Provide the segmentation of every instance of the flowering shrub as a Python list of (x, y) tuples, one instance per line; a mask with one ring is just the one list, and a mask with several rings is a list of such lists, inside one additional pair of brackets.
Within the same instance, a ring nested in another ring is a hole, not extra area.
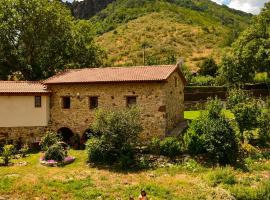
[(45, 153), (45, 159), (46, 161), (51, 160), (53, 160), (57, 162), (61, 162), (64, 161), (65, 157), (65, 152), (62, 146), (58, 144), (53, 144), (55, 145), (50, 146), (46, 152)]

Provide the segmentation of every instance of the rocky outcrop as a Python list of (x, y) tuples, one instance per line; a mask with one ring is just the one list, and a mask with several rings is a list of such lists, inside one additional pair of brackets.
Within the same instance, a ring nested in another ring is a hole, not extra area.
[(71, 8), (71, 10), (74, 17), (75, 15), (75, 18), (82, 19), (88, 19), (90, 18), (103, 9), (107, 7), (107, 5), (111, 3), (116, 0), (84, 0), (84, 1), (77, 2), (79, 1), (75, 1), (72, 3), (67, 5)]

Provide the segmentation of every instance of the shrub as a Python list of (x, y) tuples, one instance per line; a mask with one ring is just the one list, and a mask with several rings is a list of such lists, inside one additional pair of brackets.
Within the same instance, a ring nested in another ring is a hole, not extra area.
[(230, 123), (221, 112), (222, 108), (222, 103), (217, 99), (215, 99), (208, 101), (207, 105), (208, 111), (200, 116), (197, 120), (192, 121), (190, 126), (184, 137), (184, 141), (186, 149), (193, 154), (206, 153), (211, 160), (216, 163), (223, 164), (234, 164), (238, 155), (238, 144), (235, 132), (231, 126)]
[(55, 144), (60, 141), (60, 139), (58, 135), (57, 134), (57, 133), (52, 132), (48, 131), (42, 139), (41, 137), (40, 146), (43, 151), (49, 150), (48, 149), (50, 146)]
[(223, 184), (232, 185), (236, 183), (236, 179), (235, 174), (234, 174), (232, 169), (227, 167), (225, 168), (217, 168), (213, 171), (208, 174), (207, 177), (207, 178), (209, 182), (212, 186), (217, 186), (219, 184)]
[(190, 85), (199, 86), (211, 86), (215, 85), (215, 81), (214, 77), (210, 76), (196, 76), (192, 78), (190, 82), (192, 84)]
[(240, 90), (242, 89), (233, 88), (235, 89), (231, 89), (228, 93), (227, 100), (227, 108), (230, 109), (231, 109), (237, 105), (241, 103), (245, 103), (251, 100), (251, 96), (249, 92), (248, 91)]
[(206, 153), (206, 150), (204, 146), (204, 141), (203, 136), (204, 132), (202, 129), (204, 126), (204, 121), (208, 120), (207, 119), (203, 119), (207, 116), (203, 115), (197, 120), (193, 120), (184, 136), (184, 141), (185, 149), (190, 153), (193, 155), (201, 154), (202, 153)]
[(204, 60), (203, 60), (200, 66), (199, 74), (205, 76), (207, 76), (208, 75), (213, 77), (216, 76), (218, 69), (218, 67), (214, 59), (212, 58), (208, 58)]
[(11, 158), (14, 154), (15, 153), (15, 149), (14, 145), (4, 145), (4, 147), (2, 149), (1, 155), (3, 159), (5, 167), (6, 165), (7, 167), (10, 162)]
[(203, 136), (204, 138), (204, 146), (206, 150), (207, 153), (212, 160), (212, 161), (216, 162), (220, 164), (234, 164), (236, 161), (238, 154), (238, 145), (235, 133), (228, 121), (225, 117), (221, 117), (218, 119), (211, 119), (205, 123), (205, 129), (206, 131)]
[(254, 79), (255, 82), (258, 83), (268, 83), (269, 81), (268, 73), (266, 72), (262, 72), (260, 73), (256, 73)]
[(245, 142), (241, 144), (241, 149), (245, 157), (250, 157), (254, 159), (262, 157), (262, 152), (257, 148), (253, 146), (252, 145)]
[(65, 152), (63, 148), (60, 144), (54, 144), (50, 146), (45, 153), (45, 159), (46, 161), (51, 160), (57, 161), (58, 162), (62, 162), (65, 158)]
[(202, 170), (203, 168), (196, 160), (192, 159), (187, 159), (183, 164), (183, 169), (194, 172), (197, 171)]
[(244, 134), (243, 136), (244, 131), (248, 131), (252, 130), (256, 128), (258, 124), (258, 122), (257, 118), (260, 113), (260, 110), (256, 102), (254, 101), (248, 101), (250, 102), (240, 103), (236, 105), (232, 108), (232, 112), (234, 115), (240, 131), (240, 138), (243, 142), (244, 138)]
[(259, 139), (260, 145), (265, 146), (270, 143), (270, 114), (269, 110), (265, 111), (262, 111), (261, 114), (258, 119), (259, 131), (258, 135)]
[(165, 156), (167, 156), (171, 158), (173, 158), (180, 154), (181, 152), (181, 145), (178, 139), (174, 137), (168, 137), (166, 138), (160, 142), (160, 153)]
[(150, 141), (149, 149), (151, 153), (158, 155), (160, 154), (160, 141), (161, 143), (160, 139), (156, 138), (152, 138), (151, 143)]
[(106, 149), (106, 144), (105, 146), (104, 142), (101, 138), (91, 137), (87, 142), (86, 146), (88, 154), (88, 161), (92, 163), (109, 163), (108, 158), (112, 158), (110, 156), (110, 150), (108, 149)]
[(133, 108), (122, 110), (109, 111), (98, 110), (96, 114), (96, 118), (92, 126), (92, 130), (96, 133), (102, 134), (100, 138), (96, 138), (90, 139), (87, 143), (88, 154), (89, 162), (97, 163), (112, 164), (114, 163), (119, 165), (122, 168), (126, 168), (133, 162), (134, 158), (134, 151), (137, 144), (138, 138), (138, 134), (142, 131), (142, 127), (140, 123), (140, 119), (138, 110), (133, 107)]
[(22, 156), (22, 157), (26, 157), (26, 155), (29, 151), (29, 146), (26, 144), (24, 145), (23, 146), (19, 151)]

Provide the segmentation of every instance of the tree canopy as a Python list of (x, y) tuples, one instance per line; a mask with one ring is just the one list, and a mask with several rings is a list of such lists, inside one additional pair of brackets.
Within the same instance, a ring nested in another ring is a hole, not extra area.
[(7, 79), (14, 74), (22, 79), (31, 80), (37, 80), (49, 77), (57, 72), (66, 68), (75, 67), (89, 67), (101, 65), (101, 59), (104, 54), (99, 47), (95, 45), (92, 36), (91, 25), (83, 21), (77, 21), (72, 17), (70, 12), (60, 1), (56, 0), (47, 1), (41, 0), (8, 0), (4, 1), (0, 1), (0, 79)]
[(255, 72), (270, 72), (270, 3), (266, 3), (264, 7), (259, 15), (254, 17), (252, 24), (245, 30), (235, 42), (232, 46), (232, 50), (231, 55), (226, 56), (223, 61), (223, 66), (224, 74), (229, 82), (233, 83), (246, 82), (250, 82), (254, 79)]

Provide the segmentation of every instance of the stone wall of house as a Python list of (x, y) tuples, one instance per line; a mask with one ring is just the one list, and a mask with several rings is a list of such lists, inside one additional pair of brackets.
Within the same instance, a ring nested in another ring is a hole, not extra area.
[(0, 143), (4, 143), (8, 142), (9, 143), (14, 143), (19, 142), (26, 143), (30, 144), (35, 143), (40, 141), (41, 137), (43, 137), (47, 129), (47, 127), (0, 127)]
[(174, 127), (184, 119), (184, 85), (177, 71), (176, 71), (168, 78), (167, 83), (165, 86), (166, 100), (166, 122), (167, 120), (166, 129), (167, 127), (166, 132), (170, 132)]
[[(63, 127), (69, 128), (71, 130), (75, 133), (82, 135), (84, 131), (89, 128), (94, 119), (95, 110), (91, 110), (89, 107), (89, 96), (98, 96), (98, 108), (104, 109), (121, 108), (126, 108), (126, 96), (137, 96), (137, 105), (141, 111), (141, 117), (144, 130), (140, 137), (146, 139), (154, 137), (152, 136), (164, 137), (166, 130), (166, 108), (166, 99), (164, 89), (166, 86), (166, 82), (139, 82), (137, 83), (111, 83), (89, 84), (74, 84), (50, 85), (49, 88), (52, 92), (51, 101), (51, 128), (56, 131)], [(71, 105), (70, 109), (62, 109), (62, 97), (69, 96), (71, 97)]]

